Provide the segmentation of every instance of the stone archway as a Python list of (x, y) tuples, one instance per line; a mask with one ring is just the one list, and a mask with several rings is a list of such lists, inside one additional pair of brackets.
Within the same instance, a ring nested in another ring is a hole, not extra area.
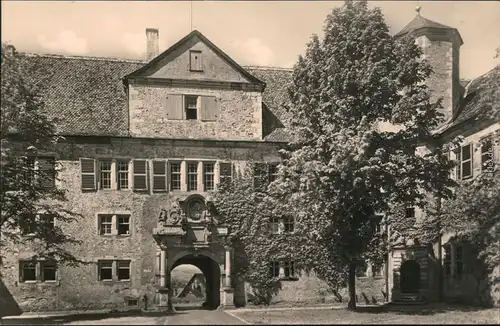
[(170, 270), (172, 270), (178, 266), (187, 264), (195, 266), (201, 270), (205, 278), (206, 286), (206, 300), (203, 305), (206, 309), (217, 309), (221, 303), (220, 293), (221, 285), (221, 272), (219, 264), (212, 258), (207, 255), (196, 253), (189, 253), (175, 260)]
[(420, 267), (419, 263), (415, 260), (407, 260), (402, 263), (400, 270), (400, 287), (401, 293), (406, 294), (414, 294), (419, 293), (420, 289)]

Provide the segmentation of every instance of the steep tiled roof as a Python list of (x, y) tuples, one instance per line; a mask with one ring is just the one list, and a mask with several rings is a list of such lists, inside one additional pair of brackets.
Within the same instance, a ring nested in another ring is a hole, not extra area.
[(464, 97), (455, 117), (447, 127), (446, 129), (456, 126), (472, 119), (476, 121), (483, 120), (487, 120), (500, 121), (500, 65), (497, 66), (485, 74), (472, 80), (466, 87)]
[[(123, 136), (128, 136), (128, 115), (126, 94), (122, 79), (127, 75), (144, 66), (146, 62), (107, 58), (85, 57), (73, 57), (54, 55), (21, 54), (31, 82), (39, 86), (49, 115), (58, 119), (58, 133), (66, 135)], [(280, 121), (284, 114), (281, 104), (286, 97), (286, 86), (291, 77), (291, 69), (256, 67), (244, 67), (248, 72), (266, 83), (266, 88), (263, 95), (263, 100), (269, 114), (266, 123), (274, 129), (284, 127)], [(270, 137), (267, 141), (283, 141), (282, 132), (278, 132), (280, 137)]]
[(415, 30), (428, 27), (431, 28), (437, 28), (452, 29), (452, 27), (447, 26), (430, 20), (425, 18), (420, 15), (417, 15), (414, 19), (407, 24), (401, 31), (395, 34), (395, 36), (399, 36)]
[(23, 59), (32, 83), (40, 87), (41, 93), (48, 115), (59, 120), (57, 124), (58, 133), (66, 135), (128, 136), (128, 116), (126, 100), (126, 95), (122, 81), (123, 76), (139, 68), (143, 63), (136, 61), (129, 61), (114, 59), (107, 59), (87, 57), (71, 57), (51, 55), (39, 55), (25, 54)]

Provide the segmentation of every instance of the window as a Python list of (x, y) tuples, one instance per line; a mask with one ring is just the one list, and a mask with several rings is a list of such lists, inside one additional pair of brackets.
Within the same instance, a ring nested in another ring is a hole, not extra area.
[(201, 51), (197, 51), (191, 50), (190, 53), (190, 70), (193, 71), (199, 71), (197, 72), (203, 71), (202, 60), (202, 53)]
[(413, 206), (407, 206), (405, 210), (405, 217), (408, 218), (415, 218), (415, 207)]
[(295, 270), (294, 261), (285, 261), (284, 264), (284, 276), (287, 278), (294, 278), (295, 276)]
[(118, 271), (117, 276), (119, 281), (120, 280), (130, 280), (130, 261), (118, 261), (117, 263)]
[(228, 162), (219, 162), (219, 166), (220, 182), (223, 183), (231, 183), (232, 179), (233, 168), (233, 164)]
[(451, 275), (451, 246), (445, 246), (444, 249), (444, 256), (443, 260), (444, 274), (446, 277), (450, 277)]
[(56, 263), (51, 261), (42, 261), (41, 263), (40, 261), (41, 269), (41, 281), (44, 282), (52, 282), (56, 281), (56, 274), (57, 270)]
[(20, 264), (20, 282), (36, 282), (37, 278), (36, 277), (36, 262), (32, 261), (21, 261)]
[(100, 188), (103, 189), (111, 189), (111, 167), (112, 163), (110, 159), (105, 161), (99, 161), (100, 165)]
[(198, 97), (196, 96), (186, 96), (185, 99), (185, 115), (187, 120), (195, 120), (197, 119), (198, 107), (197, 103), (198, 101)]
[(112, 220), (113, 216), (111, 215), (101, 215), (99, 216), (100, 222), (100, 235), (111, 235), (112, 233)]
[(126, 235), (130, 234), (130, 216), (126, 215), (119, 215), (117, 216), (118, 220), (118, 235)]
[(129, 187), (129, 162), (127, 161), (117, 161), (117, 177), (118, 181), (117, 188), (120, 189), (128, 189)]
[(25, 181), (29, 184), (33, 184), (35, 180), (35, 173), (36, 159), (32, 157), (27, 157), (25, 163), (25, 171), (24, 175)]
[(109, 281), (113, 279), (113, 272), (112, 274), (113, 266), (113, 262), (111, 261), (100, 261), (98, 262), (99, 270), (99, 280), (102, 281)]
[(181, 164), (179, 163), (170, 163), (170, 187), (172, 191), (177, 190), (181, 190)]
[(382, 265), (380, 264), (373, 264), (372, 267), (372, 273), (373, 277), (381, 277), (382, 275)]
[(138, 306), (138, 299), (128, 299), (127, 301), (127, 305), (130, 306)]
[(272, 182), (276, 180), (278, 176), (278, 165), (276, 164), (271, 164), (270, 163), (268, 172), (269, 176), (269, 182)]
[(493, 155), (493, 145), (492, 138), (488, 137), (482, 141), (481, 152), (481, 159), (482, 171), (491, 170), (493, 167), (494, 162)]
[(166, 191), (167, 189), (167, 183), (166, 166), (166, 162), (164, 161), (153, 161), (153, 191), (156, 192)]
[(26, 215), (21, 217), (20, 221), (21, 233), (23, 235), (34, 235), (36, 230), (36, 216), (34, 215)]
[(214, 177), (214, 163), (203, 162), (203, 175), (204, 189), (205, 191), (209, 191), (214, 190), (215, 186)]
[(49, 232), (53, 230), (55, 226), (55, 218), (53, 215), (49, 214), (40, 214), (40, 221), (44, 231)]
[(461, 161), (460, 159), (461, 165), (461, 179), (465, 179), (471, 177), (472, 175), (472, 145), (468, 144), (470, 145), (463, 146), (461, 149)]
[(273, 261), (271, 262), (270, 271), (271, 277), (278, 277), (280, 276), (280, 272), (279, 263), (278, 261)]
[(99, 228), (99, 234), (107, 236), (112, 235), (118, 235), (122, 236), (129, 235), (131, 231), (131, 227), (130, 216), (129, 214), (116, 214), (118, 215), (110, 214), (98, 214)]
[(188, 163), (187, 166), (187, 191), (193, 191), (197, 190), (197, 180), (198, 176), (197, 171), (198, 167), (198, 163)]
[(25, 161), (24, 172), (24, 178), (27, 183), (32, 185), (36, 182), (40, 187), (45, 188), (51, 188), (55, 187), (55, 159), (52, 157), (27, 157)]
[(284, 220), (284, 232), (287, 233), (293, 233), (294, 231), (294, 227), (295, 221), (293, 217), (285, 217)]
[(274, 234), (279, 234), (279, 219), (275, 217), (273, 217), (270, 219), (270, 223), (271, 233)]

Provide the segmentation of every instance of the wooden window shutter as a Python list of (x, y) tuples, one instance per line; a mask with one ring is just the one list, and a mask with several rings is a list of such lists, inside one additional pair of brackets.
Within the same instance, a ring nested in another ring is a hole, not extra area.
[(230, 183), (232, 181), (233, 173), (233, 164), (230, 162), (220, 162), (219, 165), (220, 181), (221, 183), (224, 182)]
[(95, 159), (85, 158), (80, 158), (81, 172), (81, 186), (82, 190), (93, 191), (91, 190), (96, 190), (97, 186), (96, 187), (97, 182), (96, 177), (96, 163)]
[(205, 121), (215, 121), (218, 119), (219, 115), (219, 105), (218, 100), (216, 97), (212, 96), (200, 96), (201, 103), (200, 104), (200, 120)]
[(255, 163), (253, 172), (254, 184), (254, 188), (256, 189), (263, 190), (267, 182), (267, 173), (268, 169), (266, 163), (262, 163), (258, 162), (260, 163)]
[(185, 117), (184, 116), (183, 95), (177, 94), (168, 94), (165, 100), (165, 110), (167, 117), (168, 120), (181, 120)]
[(153, 192), (160, 192), (167, 191), (167, 184), (168, 186), (167, 179), (167, 168), (166, 161), (153, 161)]
[(40, 179), (40, 183), (41, 187), (46, 188), (51, 188), (55, 187), (55, 158), (51, 157), (39, 157), (38, 160), (39, 173)]
[(133, 189), (136, 191), (144, 191), (148, 190), (147, 173), (147, 161), (145, 160), (134, 160), (133, 163)]

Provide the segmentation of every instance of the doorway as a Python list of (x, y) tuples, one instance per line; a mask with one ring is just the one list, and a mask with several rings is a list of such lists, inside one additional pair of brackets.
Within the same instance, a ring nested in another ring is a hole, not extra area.
[(420, 266), (417, 261), (413, 260), (409, 260), (402, 263), (400, 271), (400, 285), (401, 293), (408, 294), (415, 294), (419, 293), (420, 289)]

